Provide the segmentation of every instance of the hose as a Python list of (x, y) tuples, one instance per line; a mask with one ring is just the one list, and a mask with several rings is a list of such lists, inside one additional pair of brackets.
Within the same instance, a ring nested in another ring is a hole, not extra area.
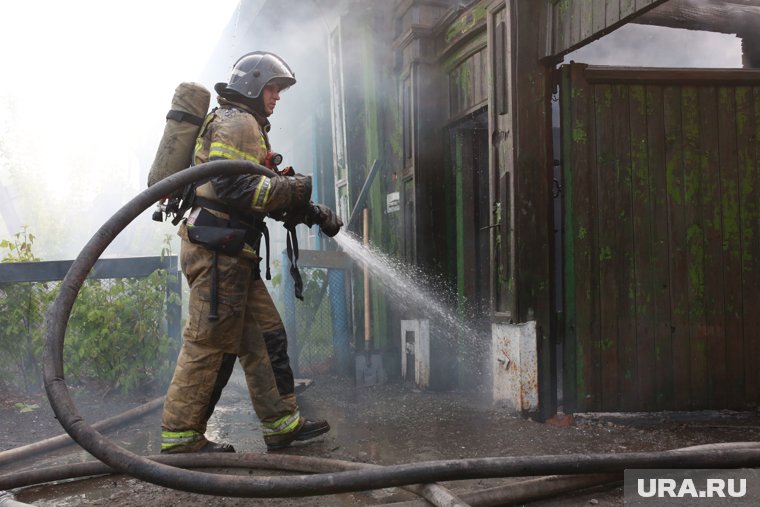
[[(371, 468), (382, 468), (381, 466), (333, 459), (288, 455), (284, 454), (232, 453), (211, 453), (207, 454), (167, 454), (148, 456), (147, 459), (175, 467), (186, 468), (252, 468), (309, 473), (326, 473), (349, 470), (359, 470)], [(73, 463), (23, 471), (0, 475), (0, 490), (8, 490), (51, 482), (86, 477), (117, 473), (118, 471), (101, 462), (93, 461), (82, 463)], [(414, 485), (407, 488), (418, 495), (423, 487)]]
[[(339, 470), (356, 470), (379, 467), (375, 465), (331, 459), (288, 455), (247, 453), (231, 454), (184, 454), (147, 456), (151, 460), (180, 468), (253, 468), (312, 473), (327, 473)], [(436, 495), (431, 501), (435, 505), (456, 505), (456, 501), (475, 506), (483, 507), (530, 501), (580, 489), (620, 481), (620, 473), (539, 477), (473, 492), (467, 492), (457, 496)], [(0, 491), (26, 487), (56, 481), (118, 473), (110, 467), (100, 462), (88, 462), (55, 466), (0, 475)], [(755, 449), (760, 445), (756, 442), (735, 442), (731, 443), (711, 444), (669, 450), (665, 452), (686, 452), (696, 449), (708, 450)], [(419, 500), (388, 505), (411, 507), (430, 505)], [(404, 488), (421, 496), (426, 486), (415, 486)]]
[[(586, 474), (580, 475), (548, 476), (519, 481), (504, 485), (460, 494), (461, 500), (474, 507), (494, 507), (507, 505), (520, 504), (540, 499), (553, 497), (560, 494), (608, 484), (622, 482), (623, 474)], [(383, 504), (383, 507), (426, 507), (430, 505), (422, 500), (414, 500), (410, 501)]]
[[(0, 468), (12, 463), (16, 466), (19, 461), (38, 455), (50, 452), (74, 443), (68, 434), (63, 434), (30, 444), (0, 452)], [(123, 424), (131, 420), (142, 416), (162, 406), (165, 396), (162, 396), (147, 403), (134, 408), (112, 417), (102, 420), (92, 425), (93, 429), (100, 430), (106, 430)]]
[(644, 453), (486, 458), (426, 462), (307, 476), (256, 478), (220, 475), (179, 469), (137, 455), (109, 441), (83, 420), (74, 403), (64, 380), (63, 357), (64, 336), (73, 304), (87, 275), (105, 249), (122, 230), (143, 211), (163, 197), (195, 181), (219, 175), (256, 174), (273, 177), (274, 173), (260, 165), (242, 161), (211, 161), (179, 172), (144, 190), (115, 213), (91, 238), (72, 265), (61, 285), (60, 290), (45, 319), (45, 343), (43, 361), (45, 388), (53, 410), (62, 426), (77, 443), (98, 459), (115, 469), (142, 480), (163, 486), (196, 493), (241, 497), (274, 497), (319, 495), (441, 481), (498, 477), (607, 472), (620, 472), (627, 468), (722, 468), (755, 467), (760, 465), (760, 449), (749, 449), (708, 451), (687, 451), (676, 453)]

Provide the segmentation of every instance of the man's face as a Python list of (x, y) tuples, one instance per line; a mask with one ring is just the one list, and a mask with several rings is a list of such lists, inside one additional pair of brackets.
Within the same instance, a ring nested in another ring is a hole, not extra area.
[(262, 98), (264, 110), (266, 116), (270, 116), (273, 112), (275, 108), (277, 102), (280, 98), (280, 86), (276, 84), (269, 84), (264, 87), (262, 94)]

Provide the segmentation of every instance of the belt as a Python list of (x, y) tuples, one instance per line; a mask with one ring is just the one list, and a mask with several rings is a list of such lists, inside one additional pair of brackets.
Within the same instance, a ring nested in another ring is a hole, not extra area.
[[(267, 226), (262, 220), (260, 224), (254, 225), (241, 221), (237, 221), (234, 228), (246, 229), (246, 233), (245, 242), (258, 251), (260, 246), (260, 240), (262, 236), (264, 237), (266, 252), (266, 271), (265, 275), (267, 280), (271, 280), (270, 259), (269, 235)], [(224, 228), (228, 228), (232, 227), (230, 220), (216, 216), (202, 206), (194, 221), (193, 225), (200, 226), (207, 226)]]

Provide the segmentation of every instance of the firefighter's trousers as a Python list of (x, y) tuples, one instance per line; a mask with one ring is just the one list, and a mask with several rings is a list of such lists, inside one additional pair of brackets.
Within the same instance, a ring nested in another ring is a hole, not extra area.
[(193, 433), (203, 435), (207, 423), (232, 372), (236, 357), (241, 364), (255, 412), (262, 423), (265, 435), (292, 429), (299, 417), (294, 388), (293, 374), (289, 362), (285, 330), (276, 308), (258, 272), (258, 263), (251, 259), (217, 254), (218, 282), (218, 320), (209, 320), (211, 286), (212, 252), (183, 238), (180, 257), (181, 267), (190, 287), (188, 320), (183, 331), (183, 344), (177, 360), (176, 368), (165, 400), (162, 421), (164, 448), (168, 447), (167, 436), (177, 436), (176, 443), (182, 443), (185, 437)]

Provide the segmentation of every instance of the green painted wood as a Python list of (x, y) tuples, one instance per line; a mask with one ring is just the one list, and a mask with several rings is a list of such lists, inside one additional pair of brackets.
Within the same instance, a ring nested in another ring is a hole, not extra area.
[[(753, 179), (741, 185), (750, 184), (752, 188), (751, 197), (747, 201), (748, 206), (747, 217), (751, 224), (752, 233), (748, 234), (747, 240), (753, 250), (750, 256), (756, 260), (748, 277), (753, 285), (752, 293), (744, 297), (745, 314), (751, 318), (748, 328), (750, 332), (745, 332), (745, 346), (749, 342), (747, 353), (754, 359), (760, 356), (760, 320), (755, 309), (759, 306), (756, 302), (760, 300), (760, 249), (760, 210), (757, 205), (760, 201), (760, 86), (756, 85), (752, 87), (751, 102), (753, 106), (754, 135), (750, 137), (747, 151), (753, 154), (754, 168)], [(757, 367), (756, 362), (750, 361), (746, 369), (746, 382), (749, 387), (747, 399), (755, 402), (755, 407), (760, 397), (760, 368)], [(752, 199), (752, 205), (748, 204)]]
[(553, 170), (551, 150), (551, 117), (550, 104), (547, 99), (553, 76), (552, 69), (541, 60), (544, 53), (546, 39), (531, 21), (543, 23), (547, 16), (547, 4), (533, 0), (516, 0), (510, 4), (516, 17), (514, 23), (514, 68), (519, 70), (514, 74), (511, 86), (515, 108), (511, 129), (515, 134), (513, 138), (514, 245), (515, 299), (516, 312), (513, 318), (516, 322), (537, 321), (539, 408), (536, 417), (543, 420), (556, 414), (557, 390), (556, 334), (554, 328), (552, 277), (553, 265), (552, 192)]
[(690, 337), (689, 354), (691, 408), (706, 406), (708, 398), (707, 393), (707, 332), (705, 316), (706, 309), (705, 276), (706, 269), (705, 248), (705, 218), (702, 204), (707, 190), (703, 165), (699, 118), (699, 101), (697, 86), (685, 86), (682, 90), (682, 123), (683, 129), (684, 187), (686, 223), (686, 240), (688, 275), (687, 293)]
[(673, 384), (673, 410), (687, 410), (691, 404), (689, 356), (689, 301), (687, 295), (688, 280), (684, 183), (683, 130), (681, 118), (681, 87), (665, 86), (663, 90), (665, 150), (665, 162), (669, 237), (668, 241), (670, 284), (670, 321), (672, 352)]
[[(560, 102), (560, 119), (561, 151), (563, 155), (562, 171), (563, 229), (565, 238), (563, 244), (563, 267), (564, 311), (563, 334), (564, 338), (563, 349), (563, 404), (565, 412), (570, 413), (586, 409), (584, 401), (587, 384), (581, 380), (584, 368), (576, 362), (578, 358), (583, 356), (577, 352), (581, 348), (578, 343), (579, 337), (585, 334), (577, 332), (577, 273), (583, 269), (576, 269), (576, 221), (576, 209), (579, 213), (588, 212), (589, 207), (577, 205), (575, 201), (577, 195), (574, 171), (578, 151), (574, 147), (571, 133), (573, 113), (571, 106), (576, 107), (577, 101), (570, 101), (574, 89), (570, 70), (577, 66), (562, 66), (561, 71)], [(586, 151), (581, 147), (580, 152)]]
[(673, 406), (673, 384), (672, 349), (670, 293), (670, 249), (668, 239), (669, 226), (668, 213), (667, 174), (666, 170), (664, 104), (664, 91), (662, 86), (647, 85), (646, 90), (646, 106), (649, 185), (651, 208), (651, 236), (652, 246), (650, 254), (652, 289), (651, 304), (652, 334), (654, 350), (654, 367), (651, 371), (654, 378), (654, 395), (653, 406), (655, 410), (664, 410)]
[(706, 406), (710, 408), (720, 408), (725, 401), (726, 381), (727, 375), (724, 306), (725, 293), (724, 288), (724, 270), (723, 227), (721, 197), (721, 175), (723, 168), (721, 163), (718, 126), (718, 105), (717, 86), (700, 86), (698, 90), (699, 123), (701, 151), (700, 156), (700, 174), (704, 183), (702, 195), (702, 210), (704, 233), (704, 261), (705, 265), (704, 280), (705, 324), (705, 360), (707, 377)]
[(740, 407), (744, 371), (743, 356), (742, 300), (741, 242), (738, 155), (737, 112), (734, 87), (721, 86), (718, 90), (718, 115), (717, 128), (720, 158), (720, 191), (721, 203), (722, 239), (724, 294), (723, 308), (725, 337), (725, 387), (720, 394), (729, 406)]
[(453, 136), (454, 148), (455, 198), (456, 220), (456, 276), (458, 303), (458, 308), (464, 309), (465, 287), (465, 240), (464, 193), (463, 170), (463, 148), (462, 131), (456, 131)]
[(655, 334), (657, 325), (655, 318), (655, 297), (657, 293), (655, 286), (655, 272), (656, 266), (653, 262), (656, 248), (653, 238), (654, 225), (656, 221), (651, 186), (651, 172), (659, 169), (649, 165), (648, 99), (645, 85), (630, 86), (629, 95), (630, 125), (631, 131), (632, 206), (634, 283), (635, 324), (634, 333), (635, 344), (633, 354), (635, 358), (634, 381), (638, 383), (638, 408), (649, 411), (655, 409), (655, 381), (658, 368), (655, 349)]
[(633, 231), (633, 217), (635, 212), (632, 189), (631, 134), (630, 127), (629, 86), (614, 84), (612, 96), (612, 118), (614, 118), (613, 137), (614, 143), (615, 191), (614, 207), (611, 211), (612, 217), (617, 223), (611, 246), (611, 255), (610, 264), (617, 275), (617, 294), (618, 312), (613, 316), (618, 335), (618, 344), (617, 349), (620, 371), (617, 375), (619, 382), (621, 409), (628, 411), (633, 409), (637, 402), (637, 379), (635, 317), (635, 273), (633, 255), (634, 238)]
[(620, 310), (618, 264), (616, 258), (624, 254), (615, 249), (621, 242), (619, 236), (620, 232), (618, 219), (615, 213), (620, 211), (617, 190), (622, 183), (620, 179), (620, 163), (616, 156), (615, 132), (618, 119), (613, 116), (613, 85), (595, 85), (595, 124), (602, 128), (596, 128), (596, 165), (598, 177), (598, 249), (595, 253), (599, 260), (600, 293), (608, 296), (600, 299), (600, 309), (598, 317), (600, 321), (600, 329), (599, 342), (602, 372), (601, 385), (601, 411), (617, 410), (620, 405), (620, 382), (621, 366), (619, 361), (618, 320)]
[(707, 73), (702, 76), (684, 73), (686, 85), (677, 85), (677, 76), (663, 81), (658, 73), (648, 85), (645, 72), (636, 71), (636, 80), (627, 79), (625, 72), (601, 78), (591, 67), (572, 65), (563, 69), (561, 88), (564, 204), (565, 328), (565, 386), (575, 410), (638, 410), (739, 409), (756, 406), (760, 392), (760, 375), (755, 363), (760, 350), (760, 231), (759, 199), (760, 187), (760, 86), (730, 85)]
[(760, 113), (758, 103), (760, 96), (757, 87), (741, 86), (736, 88), (735, 95), (737, 115), (737, 143), (738, 151), (740, 230), (742, 275), (743, 338), (744, 359), (743, 364), (744, 375), (743, 391), (745, 399), (752, 400), (760, 399), (760, 380), (758, 376), (757, 358), (760, 357), (760, 313), (751, 305), (760, 299), (760, 224), (758, 220), (760, 213), (760, 169), (758, 141), (760, 137)]

